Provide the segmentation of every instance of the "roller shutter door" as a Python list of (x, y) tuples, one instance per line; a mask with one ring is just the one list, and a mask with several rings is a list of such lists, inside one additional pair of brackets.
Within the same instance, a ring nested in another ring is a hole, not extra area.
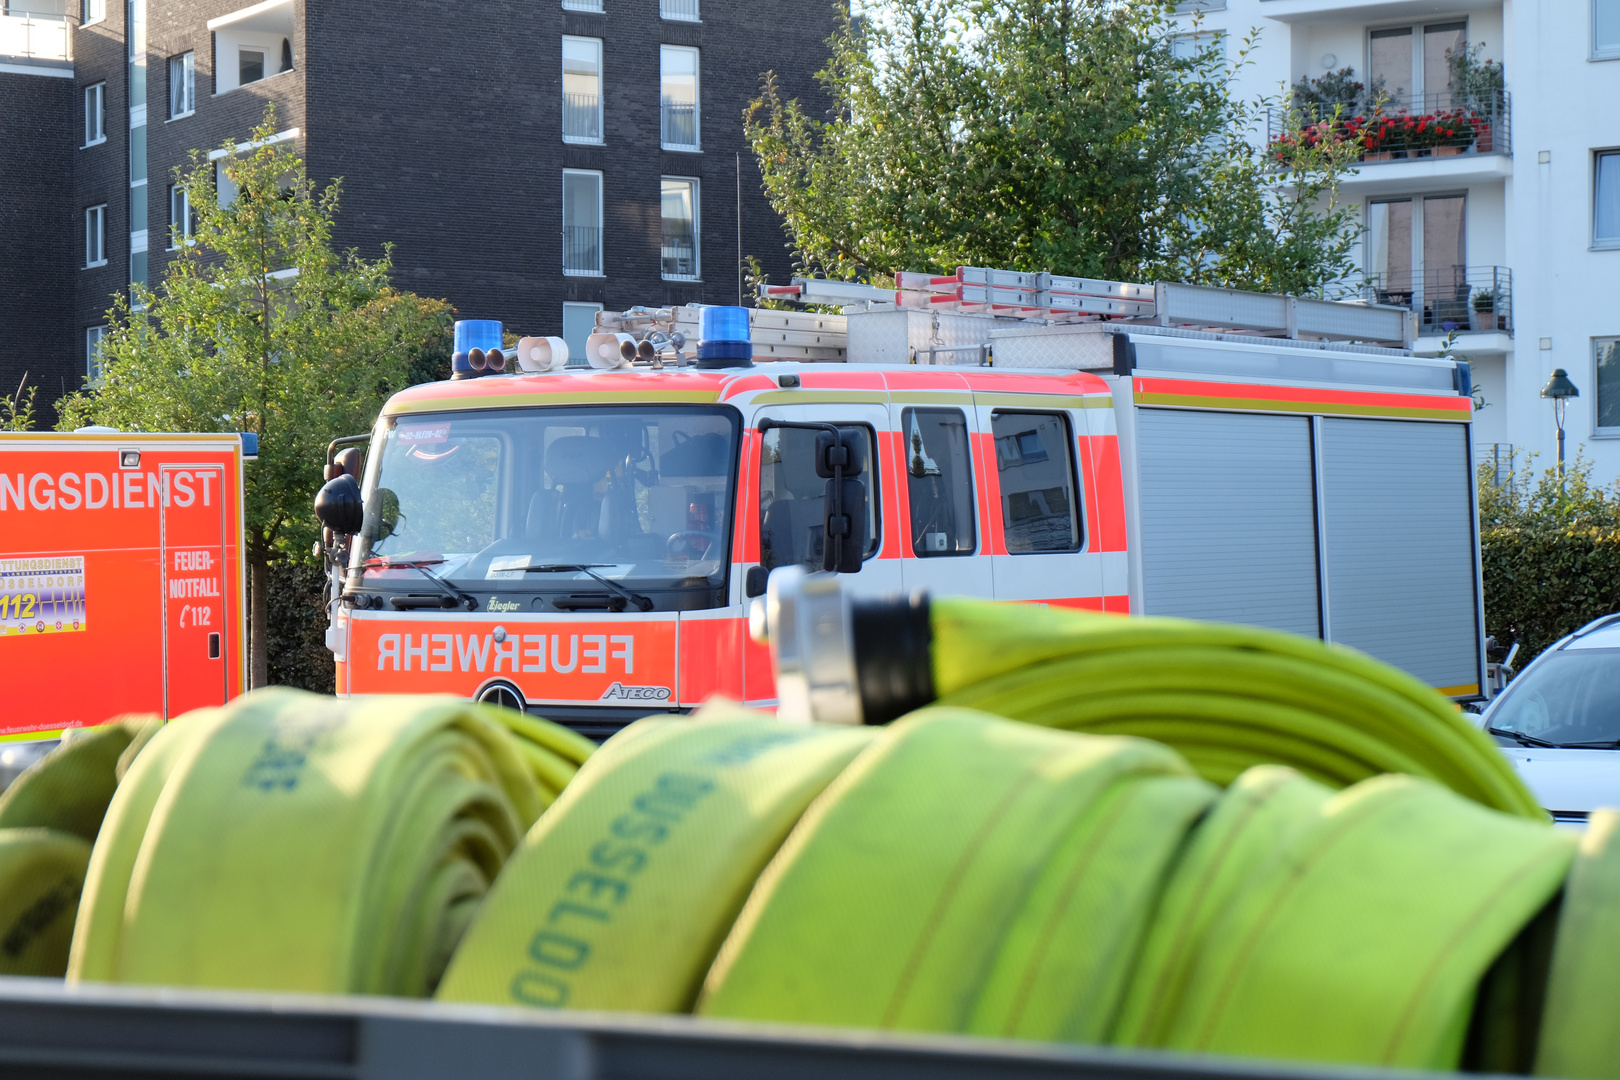
[(1477, 692), (1479, 679), (1476, 577), (1466, 424), (1323, 418), (1321, 428), (1329, 637), (1405, 669), (1429, 684), (1455, 696)]
[(1148, 409), (1136, 413), (1143, 563), (1143, 600), (1146, 613), (1248, 623), (1316, 637), (1320, 634), (1319, 590), (1311, 422), (1303, 417)]

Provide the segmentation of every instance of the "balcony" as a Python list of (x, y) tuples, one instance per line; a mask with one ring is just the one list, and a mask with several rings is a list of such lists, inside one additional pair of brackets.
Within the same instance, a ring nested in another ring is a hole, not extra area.
[(1475, 351), (1506, 352), (1513, 334), (1512, 275), (1510, 268), (1495, 266), (1455, 266), (1389, 275), (1368, 275), (1362, 291), (1365, 299), (1375, 303), (1406, 308), (1416, 316), (1417, 352), (1437, 351), (1439, 339), (1454, 331), (1461, 335), (1497, 335), (1499, 340), (1480, 341)]
[(563, 271), (565, 275), (582, 276), (601, 276), (603, 272), (602, 249), (602, 227), (564, 226), (563, 231)]
[(59, 11), (55, 13), (37, 13), (9, 7), (0, 16), (0, 56), (50, 62), (66, 62), (72, 60), (71, 43), (71, 26), (75, 20)]
[(565, 93), (563, 95), (563, 138), (565, 142), (602, 143), (600, 96), (594, 93)]
[(666, 280), (696, 281), (698, 278), (696, 241), (694, 235), (689, 233), (682, 235), (664, 235), (661, 247), (661, 276)]
[(667, 20), (697, 22), (701, 21), (699, 13), (699, 0), (660, 0), (659, 7), (661, 18)]
[(661, 144), (664, 149), (694, 151), (699, 150), (698, 109), (696, 103), (679, 103), (665, 98), (661, 104)]

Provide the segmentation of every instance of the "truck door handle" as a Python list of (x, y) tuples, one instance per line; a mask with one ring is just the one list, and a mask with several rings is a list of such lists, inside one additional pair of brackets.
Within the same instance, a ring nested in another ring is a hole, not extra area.
[(208, 659), (219, 659), (221, 652), (221, 635), (218, 633), (210, 633), (208, 636)]

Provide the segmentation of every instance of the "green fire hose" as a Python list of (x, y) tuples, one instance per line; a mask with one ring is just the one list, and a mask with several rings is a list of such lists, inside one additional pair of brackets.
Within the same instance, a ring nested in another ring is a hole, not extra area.
[(78, 731), (24, 773), (0, 797), (0, 975), (61, 975), (65, 969), (82, 884), (102, 817), (129, 762), (160, 725), (155, 718), (125, 717), (94, 729)]
[[(175, 720), (138, 746), (145, 728), (64, 747), (0, 803), (0, 955), (7, 927), (38, 925), (28, 962), (42, 965), (66, 938), (50, 907), (74, 901), (70, 980), (411, 995), (456, 1002), (634, 1011), (969, 1034), (1437, 1069), (1457, 1068), (1476, 1045), (1528, 1044), (1540, 1074), (1620, 1080), (1620, 1039), (1606, 1035), (1620, 928), (1620, 817), (1598, 816), (1584, 842), (1551, 827), (1497, 751), (1428, 688), (1355, 652), (1247, 628), (946, 600), (854, 616), (852, 678), (874, 727), (795, 723), (715, 702), (693, 717), (640, 720), (600, 748), (544, 722), (445, 699), (334, 700), (270, 690)], [(83, 807), (24, 813), (69, 777), (69, 761), (97, 762)], [(57, 900), (16, 884), (57, 881)], [(1540, 926), (1557, 942), (1538, 952)]]

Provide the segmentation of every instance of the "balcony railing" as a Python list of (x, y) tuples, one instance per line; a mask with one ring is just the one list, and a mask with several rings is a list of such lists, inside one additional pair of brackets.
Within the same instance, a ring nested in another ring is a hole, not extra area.
[(1443, 335), (1454, 330), (1460, 333), (1501, 331), (1511, 335), (1513, 331), (1512, 300), (1512, 274), (1510, 268), (1494, 266), (1453, 266), (1422, 271), (1385, 275), (1369, 275), (1363, 288), (1365, 298), (1376, 303), (1404, 307), (1417, 314), (1419, 335)]
[(1450, 92), (1387, 100), (1373, 107), (1348, 103), (1337, 106), (1310, 105), (1302, 108), (1270, 110), (1268, 121), (1268, 148), (1280, 160), (1286, 160), (1291, 151), (1361, 136), (1366, 146), (1360, 160), (1366, 163), (1475, 154), (1511, 154), (1511, 101), (1509, 92), (1499, 90), (1464, 94)]
[(698, 280), (696, 238), (691, 234), (684, 235), (664, 236), (661, 248), (661, 272), (663, 278), (674, 280)]
[(660, 0), (660, 17), (666, 20), (689, 21), (696, 22), (700, 21), (699, 8), (699, 0)]
[(585, 275), (598, 276), (602, 274), (602, 229), (598, 227), (564, 226), (563, 231), (563, 270), (565, 275)]
[(665, 148), (688, 149), (697, 149), (699, 145), (698, 110), (696, 103), (677, 103), (666, 99), (661, 104), (661, 143)]
[(563, 138), (568, 141), (597, 142), (602, 141), (600, 99), (599, 94), (570, 93), (564, 92), (563, 97)]
[(71, 25), (77, 20), (60, 13), (33, 13), (12, 7), (0, 14), (0, 55), (45, 60), (66, 61), (71, 59)]

